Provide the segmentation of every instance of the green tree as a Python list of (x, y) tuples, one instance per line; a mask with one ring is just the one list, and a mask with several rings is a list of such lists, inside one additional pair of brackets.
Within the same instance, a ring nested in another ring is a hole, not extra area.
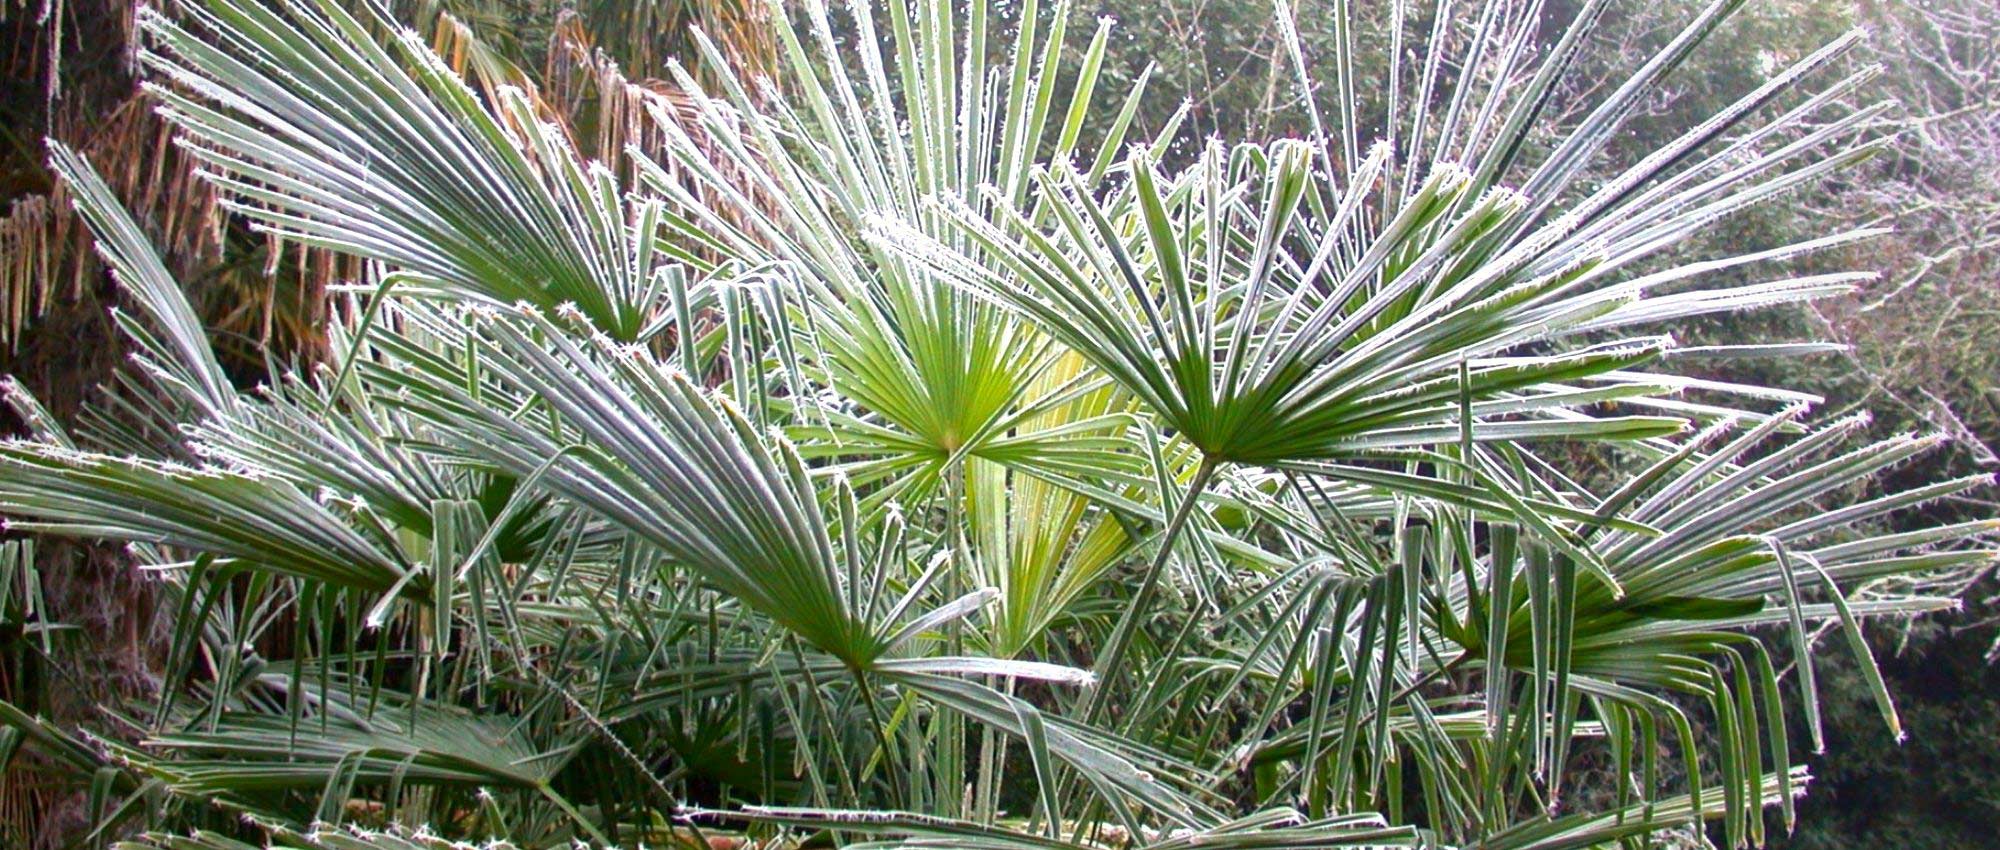
[[(1991, 561), (1984, 519), (1883, 530), (1877, 521), (1985, 483), (1982, 476), (1879, 487), (1883, 472), (1933, 449), (1933, 437), (1856, 440), (1860, 419), (1809, 422), (1796, 390), (1712, 381), (1684, 365), (1824, 351), (1812, 342), (1682, 347), (1666, 332), (1704, 316), (1845, 294), (1864, 274), (1797, 272), (1794, 259), (1866, 239), (1866, 229), (1686, 256), (1696, 236), (1881, 150), (1837, 66), (1853, 35), (1768, 70), (1712, 118), (1613, 168), (1620, 136), (1740, 3), (1698, 10), (1569, 122), (1548, 112), (1593, 42), (1604, 4), (1588, 4), (1540, 51), (1541, 19), (1499, 2), (1431, 23), (1453, 37), (1405, 42), (1422, 15), (1342, 13), (1328, 52), (1309, 68), (1288, 7), (1278, 6), (1283, 85), (1337, 92), (1328, 110), (1306, 109), (1300, 139), (1175, 145), (1176, 123), (1133, 133), (1143, 90), (1099, 92), (1112, 35), (1103, 23), (1065, 72), (1070, 8), (1025, 6), (1003, 34), (983, 3), (864, 6), (838, 26), (820, 4), (768, 20), (778, 80), (757, 79), (699, 33), (700, 75), (667, 65), (679, 97), (633, 96), (652, 133), (610, 163), (593, 159), (529, 87), (467, 84), (421, 35), (336, 4), (215, 0), (177, 16), (140, 11), (151, 96), (233, 214), (257, 233), (366, 262), (325, 322), (329, 358), (283, 370), (258, 392), (235, 387), (175, 276), (84, 158), (57, 144), (52, 159), (132, 307), (117, 322), (138, 353), (119, 414), (68, 429), (12, 393), (32, 437), (0, 444), (0, 507), (13, 531), (123, 541), (158, 580), (172, 634), (159, 689), (106, 712), (138, 738), (65, 728), (0, 703), (6, 744), (72, 767), (103, 831), (138, 829), (147, 847), (424, 846), (441, 837), (537, 846), (701, 840), (708, 828), (1019, 848), (1446, 844), (1498, 848), (1638, 843), (1709, 822), (1729, 845), (1763, 843), (1768, 808), (1789, 828), (1800, 785), (1787, 714), (1823, 739), (1812, 636), (1838, 634), (1889, 729), (1900, 724), (1860, 624), (1954, 605), (1930, 580)], [(1579, 788), (1584, 748), (1612, 764), (1603, 786)], [(1765, 634), (1800, 662), (1782, 679)]]

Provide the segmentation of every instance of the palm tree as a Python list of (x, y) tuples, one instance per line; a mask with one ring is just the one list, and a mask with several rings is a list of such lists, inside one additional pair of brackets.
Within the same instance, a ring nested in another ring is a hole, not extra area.
[[(1393, 49), (1379, 70), (1392, 92), (1380, 117), (1365, 114), (1352, 27), (1330, 64), (1336, 115), (1310, 138), (1176, 149), (1174, 128), (1126, 146), (1137, 91), (1122, 96), (1104, 138), (1086, 146), (1109, 25), (1063, 73), (1070, 7), (1025, 5), (995, 66), (987, 4), (907, 3), (768, 9), (776, 78), (744, 74), (699, 31), (700, 74), (668, 66), (682, 101), (645, 100), (657, 136), (610, 163), (590, 158), (523, 88), (469, 86), (420, 36), (332, 3), (213, 0), (178, 19), (142, 10), (150, 94), (233, 213), (276, 239), (366, 261), (366, 274), (335, 289), (327, 361), (244, 393), (225, 376), (181, 287), (86, 161), (57, 145), (53, 160), (134, 309), (119, 321), (138, 353), (121, 416), (72, 433), (39, 416), (34, 437), (0, 444), (0, 511), (17, 531), (125, 541), (160, 580), (174, 627), (161, 686), (147, 703), (106, 707), (122, 735), (59, 728), (0, 703), (0, 758), (26, 746), (88, 777), (101, 838), (128, 829), (150, 847), (435, 847), (446, 841), (659, 843), (825, 831), (833, 840), (1017, 848), (1401, 845), (1580, 848), (1713, 823), (1729, 845), (1756, 844), (1804, 786), (1785, 719), (1798, 710), (1821, 742), (1813, 659), (1823, 633), (1842, 631), (1897, 729), (1860, 623), (1952, 606), (1932, 579), (1989, 563), (1985, 522), (1891, 531), (1887, 519), (1984, 478), (1877, 491), (1879, 474), (1936, 444), (1915, 436), (1853, 446), (1857, 420), (1813, 424), (1803, 395), (1674, 370), (1722, 356), (1813, 354), (1811, 342), (1683, 351), (1667, 333), (1678, 319), (1838, 294), (1865, 275), (1786, 276), (1784, 260), (1874, 234), (1851, 232), (1723, 257), (1679, 258), (1670, 249), (1711, 223), (1868, 154), (1867, 110), (1840, 106), (1869, 72), (1816, 85), (1854, 37), (1809, 56), (1674, 143), (1589, 186), (1609, 139), (1737, 4), (1710, 5), (1570, 129), (1544, 118), (1604, 4), (1592, 3), (1543, 51), (1535, 3), (1425, 9), (1434, 34), (1415, 62)], [(1302, 91), (1315, 90), (1282, 2), (1279, 17)], [(1765, 283), (1714, 283), (1716, 270), (1777, 268)], [(1397, 3), (1392, 35), (1427, 20)], [(1585, 755), (1615, 778), (1581, 784)]]
[[(41, 136), (53, 136), (86, 156), (140, 223), (209, 328), (219, 359), (236, 378), (264, 373), (267, 359), (323, 358), (325, 285), (362, 274), (362, 261), (350, 255), (290, 244), (256, 233), (218, 206), (216, 188), (195, 175), (196, 161), (172, 145), (173, 132), (131, 74), (133, 2), (63, 3), (11, 17), (5, 24), (27, 50), (15, 51), (4, 111), (14, 142), (1, 157), (0, 256), (0, 373), (12, 373), (44, 400), (55, 419), (118, 418), (115, 397), (86, 408), (102, 383), (113, 397), (132, 374), (117, 374), (127, 352), (104, 308), (117, 300), (85, 226), (50, 167)], [(623, 41), (635, 22), (660, 23), (664, 32), (682, 32), (681, 20), (700, 19), (736, 61), (751, 64), (770, 61), (769, 27), (743, 26), (738, 3), (672, 0), (594, 4), (571, 12), (545, 0), (411, 0), (389, 4), (455, 70), (488, 94), (505, 85), (528, 88), (546, 119), (562, 121), (585, 151), (615, 154), (629, 141), (646, 145), (643, 103), (674, 103), (674, 90), (642, 77), (659, 74), (660, 48), (686, 52), (679, 40)], [(23, 575), (48, 578), (14, 589), (47, 605), (29, 617), (63, 624), (29, 653), (11, 638), (0, 638), (0, 655), (15, 673), (0, 684), (0, 696), (72, 724), (94, 718), (93, 694), (143, 692), (152, 673), (150, 584), (120, 546), (64, 543), (39, 547)], [(0, 844), (48, 847), (82, 820), (81, 794), (65, 794), (66, 780), (40, 773), (24, 758), (0, 783)]]

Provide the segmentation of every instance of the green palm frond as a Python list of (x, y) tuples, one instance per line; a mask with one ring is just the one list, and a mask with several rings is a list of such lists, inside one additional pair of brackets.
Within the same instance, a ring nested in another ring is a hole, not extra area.
[[(871, 216), (893, 215), (923, 222), (920, 199), (935, 192), (966, 193), (987, 182), (1019, 193), (1040, 156), (1067, 156), (1080, 144), (1079, 125), (1097, 97), (1094, 82), (1105, 59), (1108, 30), (1101, 26), (1078, 62), (1074, 88), (1062, 89), (1069, 5), (1059, 4), (1045, 34), (1038, 3), (1024, 7), (1003, 67), (988, 68), (988, 4), (973, 3), (959, 20), (956, 10), (889, 4), (889, 51), (878, 40), (874, 8), (853, 6), (854, 40), (843, 42), (824, 3), (807, 5), (804, 32), (779, 29), (784, 84), (800, 93), (797, 103), (771, 101), (765, 82), (740, 74), (702, 37), (704, 68), (719, 78), (712, 96), (688, 77), (680, 85), (694, 95), (696, 134), (680, 130), (678, 119), (659, 113), (674, 171), (640, 161), (641, 179), (718, 254), (749, 267), (770, 269), (804, 291), (801, 349), (815, 378), (861, 408), (853, 413), (834, 409), (795, 428), (807, 457), (841, 457), (845, 474), (859, 487), (880, 481), (897, 482), (891, 493), (913, 505), (938, 488), (951, 465), (968, 456), (1032, 466), (1044, 459), (1031, 443), (997, 447), (1024, 415), (1054, 402), (1069, 387), (1029, 385), (1053, 355), (1041, 334), (959, 294), (858, 235)], [(694, 140), (721, 135), (736, 142), (714, 150)], [(1101, 143), (1107, 152), (1121, 144), (1123, 124)], [(1140, 96), (1143, 78), (1125, 102)]]
[[(523, 301), (549, 308), (573, 303), (603, 331), (628, 340), (637, 337), (663, 303), (661, 282), (654, 274), (659, 206), (626, 207), (611, 172), (576, 156), (557, 128), (544, 124), (522, 92), (503, 90), (503, 103), (484, 105), (413, 32), (399, 29), (386, 46), (374, 40), (365, 22), (335, 3), (287, 3), (280, 12), (257, 2), (190, 6), (184, 23), (144, 7), (139, 16), (152, 41), (140, 61), (160, 76), (149, 88), (236, 212), (286, 240), (379, 260), (419, 277), (419, 288), (441, 288), (503, 306)], [(196, 36), (189, 28), (230, 35), (225, 46)]]

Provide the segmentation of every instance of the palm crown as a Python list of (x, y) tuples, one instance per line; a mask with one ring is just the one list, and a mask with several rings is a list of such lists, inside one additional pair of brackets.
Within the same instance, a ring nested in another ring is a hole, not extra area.
[[(1363, 116), (1352, 27), (1328, 62), (1335, 113), (1308, 139), (1174, 148), (1175, 130), (1128, 139), (1137, 92), (1098, 97), (1108, 23), (1063, 73), (1070, 7), (1020, 9), (1004, 61), (990, 69), (986, 3), (770, 7), (776, 78), (740, 77), (702, 34), (703, 75), (671, 68), (685, 108), (653, 104), (664, 153), (591, 162), (523, 89), (467, 86), (414, 35), (336, 3), (212, 0), (177, 17), (142, 9), (152, 94), (235, 212), (284, 239), (368, 259), (370, 276), (345, 289), (330, 363), (292, 371), (258, 393), (233, 388), (175, 282), (86, 162), (60, 148), (54, 158), (128, 296), (144, 424), (72, 435), (32, 414), (36, 435), (0, 444), (0, 508), (17, 530), (125, 540), (167, 587), (174, 632), (157, 698), (121, 711), (131, 737), (58, 729), (0, 704), (10, 735), (91, 776), (102, 820), (152, 846), (238, 848), (247, 815), (259, 840), (290, 847), (432, 847), (454, 837), (524, 845), (685, 840), (704, 828), (809, 830), (923, 846), (1046, 848), (1092, 845), (1585, 847), (1716, 820), (1729, 844), (1756, 843), (1802, 785), (1785, 717), (1800, 708), (1818, 745), (1815, 625), (1842, 629), (1896, 728), (1859, 621), (1950, 606), (1923, 578), (1987, 561), (1979, 523), (1887, 532), (1881, 520), (1984, 479), (1870, 493), (1874, 476), (1935, 443), (1916, 436), (1852, 445), (1859, 420), (1812, 424), (1801, 394), (1679, 373), (1673, 321), (1843, 292), (1864, 274), (1786, 276), (1784, 260), (1874, 234), (1859, 231), (1721, 257), (1679, 258), (1670, 250), (1713, 222), (1868, 154), (1867, 109), (1841, 106), (1870, 71), (1811, 87), (1855, 39), (1829, 44), (1663, 149), (1618, 169), (1601, 160), (1625, 120), (1738, 4), (1715, 2), (1568, 128), (1544, 118), (1605, 4), (1591, 2), (1550, 45), (1536, 46), (1535, 3), (1440, 4), (1429, 49), (1383, 56), (1391, 89), (1379, 121)], [(1613, 766), (1611, 788), (1577, 790), (1570, 766), (1583, 748)], [(1282, 2), (1277, 15), (1301, 89), (1313, 79)], [(1820, 346), (1764, 343), (1745, 354), (1811, 353)], [(1779, 268), (1755, 284), (1716, 271)], [(1761, 636), (1795, 661), (1789, 681)]]

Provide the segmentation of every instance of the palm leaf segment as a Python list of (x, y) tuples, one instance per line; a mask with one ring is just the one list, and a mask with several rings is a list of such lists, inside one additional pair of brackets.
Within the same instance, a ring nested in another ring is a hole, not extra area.
[[(1552, 84), (1593, 22), (1595, 6), (1575, 23), (1528, 87), (1494, 87), (1472, 125), (1437, 128), (1437, 153), (1459, 157), (1426, 167), (1413, 139), (1426, 139), (1430, 90), (1417, 92), (1407, 135), (1385, 139), (1358, 156), (1349, 137), (1337, 171), (1330, 141), (1207, 148), (1196, 163), (1171, 177), (1160, 175), (1154, 153), (1136, 148), (1123, 164), (1126, 181), (1102, 192), (1061, 159), (1037, 174), (1033, 205), (987, 190), (976, 205), (944, 193), (934, 208), (978, 248), (966, 253), (890, 217), (873, 221), (877, 242), (939, 272), (976, 295), (1029, 317), (1119, 383), (1212, 461), (1264, 465), (1337, 457), (1359, 457), (1456, 441), (1461, 403), (1471, 403), (1473, 441), (1650, 437), (1673, 432), (1677, 423), (1656, 417), (1584, 418), (1566, 411), (1625, 398), (1658, 410), (1656, 397), (1688, 382), (1630, 371), (1670, 349), (1666, 336), (1606, 337), (1672, 319), (1842, 292), (1865, 274), (1664, 290), (1718, 266), (1698, 263), (1641, 277), (1627, 270), (1714, 219), (1871, 152), (1875, 145), (1851, 142), (1864, 125), (1844, 116), (1797, 143), (1734, 165), (1744, 139), (1698, 157), (1703, 145), (1750, 119), (1756, 108), (1851, 47), (1851, 37), (1818, 52), (1716, 118), (1567, 207), (1557, 203), (1647, 91), (1729, 10), (1723, 3), (1694, 24), (1531, 171), (1515, 161)], [(1751, 128), (1753, 138), (1793, 130), (1815, 112), (1805, 107)], [(1725, 267), (1771, 257), (1750, 255), (1723, 262)], [(1523, 191), (1501, 185), (1518, 171)], [(1730, 411), (1672, 408), (1710, 417)], [(1508, 64), (1501, 75), (1533, 71)]]
[[(1054, 432), (1043, 442), (1020, 430), (1024, 418), (1062, 398), (1073, 386), (1030, 386), (1053, 355), (1041, 333), (951, 290), (894, 252), (856, 238), (866, 220), (892, 215), (945, 239), (953, 238), (944, 221), (925, 212), (920, 199), (933, 194), (970, 195), (978, 185), (996, 185), (1007, 197), (1022, 197), (1032, 165), (1044, 152), (1065, 157), (1078, 148), (1106, 51), (1108, 27), (1100, 26), (1071, 79), (1060, 75), (1070, 4), (1058, 4), (1045, 35), (1039, 3), (1025, 5), (1005, 67), (987, 67), (988, 9), (983, 0), (958, 11), (934, 4), (887, 3), (890, 51), (884, 51), (874, 8), (854, 5), (854, 38), (839, 38), (825, 3), (805, 4), (802, 31), (779, 28), (786, 88), (739, 76), (705, 38), (697, 38), (719, 90), (711, 96), (684, 73), (679, 83), (693, 95), (698, 133), (684, 131), (662, 113), (671, 161), (658, 165), (641, 161), (642, 180), (725, 262), (782, 276), (804, 290), (802, 354), (815, 377), (861, 410), (815, 409), (824, 423), (795, 426), (809, 456), (843, 457), (843, 472), (858, 486), (895, 481), (876, 495), (918, 503), (962, 456), (984, 456), (1018, 464), (1050, 464), (1065, 451)], [(1102, 146), (1101, 161), (1120, 144), (1144, 84), (1143, 76)], [(718, 151), (697, 144), (695, 138), (721, 135), (735, 140)], [(1071, 449), (1072, 462), (1103, 462), (1105, 455)], [(1061, 423), (1067, 435), (1082, 433), (1089, 423)], [(782, 20), (787, 10), (773, 2), (769, 14)]]
[[(369, 23), (334, 4), (290, 4), (285, 14), (260, 4), (192, 4), (179, 22), (150, 7), (139, 9), (140, 22), (153, 42), (140, 61), (157, 75), (147, 86), (189, 150), (230, 197), (230, 209), (282, 238), (374, 259), (418, 278), (421, 285), (500, 305), (576, 306), (604, 333), (635, 340), (665, 306), (666, 286), (658, 259), (659, 204), (626, 204), (610, 170), (575, 156), (560, 129), (542, 121), (523, 92), (502, 87), (497, 111), (489, 109), (412, 31), (394, 27), (386, 45), (375, 40)], [(193, 32), (227, 34), (211, 41)]]

